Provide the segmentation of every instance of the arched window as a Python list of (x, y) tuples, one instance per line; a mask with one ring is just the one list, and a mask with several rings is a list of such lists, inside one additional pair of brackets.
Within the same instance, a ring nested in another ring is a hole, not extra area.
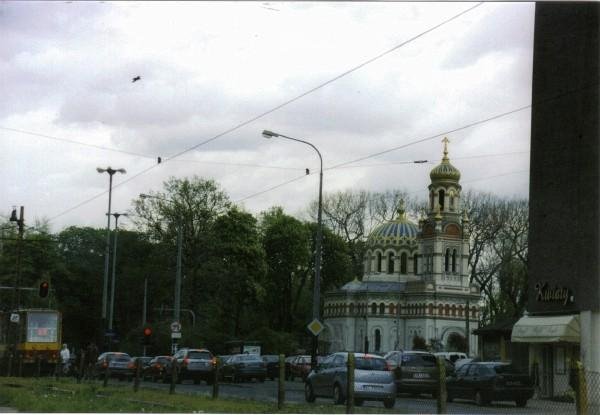
[(448, 249), (446, 249), (445, 254), (445, 272), (449, 272), (449, 266), (450, 254), (450, 250)]
[(458, 310), (458, 316), (461, 317), (463, 316), (463, 306), (461, 305), (459, 305)]
[(454, 195), (452, 192), (450, 195), (450, 210), (453, 211), (455, 210), (455, 200)]
[(375, 351), (378, 352), (380, 351), (381, 345), (381, 333), (379, 329), (376, 329), (375, 332)]
[(438, 312), (437, 314), (441, 316), (442, 314), (443, 316), (443, 306), (444, 305), (440, 304), (438, 306)]
[(370, 252), (367, 252), (366, 256), (365, 257), (365, 271), (366, 273), (370, 273), (372, 268), (372, 263), (371, 259), (372, 257)]
[(388, 255), (387, 273), (390, 274), (392, 274), (394, 270), (394, 254), (390, 252)]
[(456, 265), (456, 261), (457, 253), (455, 248), (452, 253), (452, 272), (455, 273), (457, 269)]
[(433, 313), (434, 307), (432, 303), (431, 302), (428, 306), (428, 313), (429, 315), (433, 315)]
[(442, 188), (440, 191), (439, 189), (439, 195), (438, 202), (440, 207), (440, 211), (442, 211), (444, 210), (444, 206), (445, 192)]
[(382, 268), (382, 256), (380, 252), (378, 252), (377, 255), (377, 266), (376, 270), (377, 272), (381, 272)]
[(418, 275), (418, 256), (419, 255), (415, 254), (413, 256), (413, 273), (414, 275)]
[(402, 314), (402, 306), (399, 304), (397, 307), (397, 314), (400, 315)]
[(376, 303), (372, 303), (371, 308), (371, 314), (373, 314), (373, 315), (377, 314), (377, 305)]
[(445, 315), (448, 316), (450, 315), (450, 307), (447, 303), (445, 306)]
[(352, 315), (354, 314), (354, 305), (352, 302), (349, 306), (349, 314)]
[(400, 273), (403, 274), (407, 274), (407, 255), (404, 251), (401, 255), (400, 260)]
[(385, 305), (384, 303), (380, 303), (379, 308), (379, 314), (382, 315), (385, 313)]
[(389, 307), (389, 314), (391, 315), (395, 315), (395, 313), (396, 309), (394, 304), (390, 304)]
[(452, 305), (451, 312), (452, 312), (452, 316), (456, 316), (456, 305)]

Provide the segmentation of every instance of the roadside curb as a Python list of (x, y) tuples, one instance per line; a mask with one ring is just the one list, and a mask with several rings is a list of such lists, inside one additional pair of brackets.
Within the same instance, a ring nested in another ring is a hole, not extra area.
[(8, 407), (0, 407), (0, 413), (18, 413), (18, 411), (16, 409)]

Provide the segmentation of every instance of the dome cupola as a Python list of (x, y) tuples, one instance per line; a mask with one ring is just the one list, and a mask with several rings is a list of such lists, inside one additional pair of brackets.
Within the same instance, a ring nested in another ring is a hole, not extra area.
[(415, 240), (418, 232), (418, 228), (416, 224), (408, 220), (405, 210), (404, 201), (401, 201), (398, 209), (396, 218), (393, 220), (377, 226), (369, 235), (367, 242), (368, 245), (400, 245), (409, 241)]
[(430, 178), (432, 182), (445, 181), (454, 181), (458, 182), (461, 176), (460, 171), (456, 168), (449, 162), (447, 145), (449, 141), (446, 136), (443, 141), (444, 147), (443, 157), (440, 164), (432, 169), (430, 173)]

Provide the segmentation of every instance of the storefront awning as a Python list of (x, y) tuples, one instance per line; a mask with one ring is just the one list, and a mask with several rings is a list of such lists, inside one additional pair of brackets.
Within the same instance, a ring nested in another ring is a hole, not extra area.
[(580, 324), (578, 315), (565, 315), (563, 316), (524, 316), (514, 325), (511, 338), (512, 342), (541, 343), (564, 342), (571, 342), (580, 343)]

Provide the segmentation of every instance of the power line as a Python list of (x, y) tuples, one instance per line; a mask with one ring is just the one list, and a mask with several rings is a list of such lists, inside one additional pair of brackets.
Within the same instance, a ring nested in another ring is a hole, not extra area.
[[(234, 203), (239, 203), (246, 200), (260, 195), (284, 186), (291, 183), (299, 180), (307, 176), (305, 173), (304, 175), (300, 176), (271, 187), (247, 196), (241, 199), (234, 201)], [(313, 173), (308, 174), (311, 175), (315, 173)]]
[[(328, 80), (314, 87), (309, 90), (286, 101), (268, 110), (218, 134), (193, 146), (181, 151), (170, 157), (164, 159), (162, 165), (182, 155), (218, 139), (225, 135), (237, 130), (262, 118), (314, 92), (346, 76), (379, 59), (400, 48), (456, 19), (480, 6), (485, 3), (481, 2), (441, 22), (403, 42), (383, 52)], [(70, 212), (87, 203), (94, 200), (108, 192), (108, 190), (86, 200), (60, 213), (49, 220), (51, 221)], [(117, 188), (126, 183), (144, 174), (160, 164), (155, 164), (124, 181), (114, 186), (113, 189)], [(270, 190), (283, 186), (289, 182), (275, 186)], [(305, 176), (299, 176), (298, 179)]]

